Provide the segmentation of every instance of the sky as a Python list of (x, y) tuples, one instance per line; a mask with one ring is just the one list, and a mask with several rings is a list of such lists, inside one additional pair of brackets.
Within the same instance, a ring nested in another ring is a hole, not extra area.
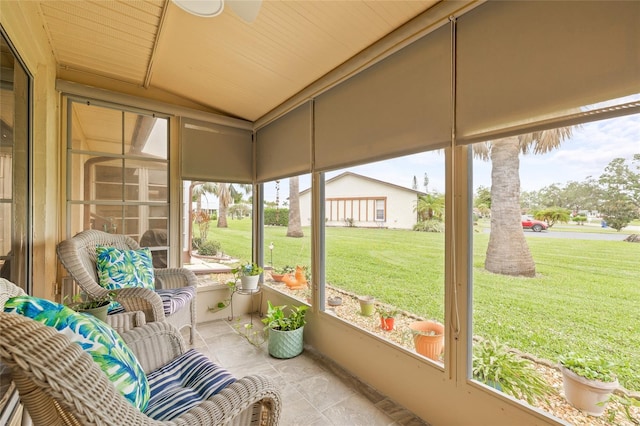
[[(621, 157), (631, 161), (634, 154), (640, 154), (640, 114), (588, 123), (573, 129), (573, 135), (561, 144), (560, 148), (543, 155), (528, 154), (520, 157), (521, 190), (526, 191), (538, 190), (554, 183), (563, 185), (570, 181), (583, 181), (590, 176), (597, 179), (612, 159)], [(423, 183), (425, 171), (429, 178), (429, 191), (445, 192), (444, 155), (442, 151), (423, 153), (325, 173), (327, 179), (348, 170), (366, 176), (410, 188), (415, 175), (418, 182), (418, 190), (425, 191)], [(490, 187), (491, 163), (475, 159), (473, 165), (473, 182), (474, 190), (479, 186)], [(265, 186), (265, 201), (275, 201), (275, 185), (268, 182)], [(285, 200), (288, 195), (288, 180), (284, 179), (280, 185), (280, 198)], [(300, 190), (310, 188), (310, 175), (300, 176)]]

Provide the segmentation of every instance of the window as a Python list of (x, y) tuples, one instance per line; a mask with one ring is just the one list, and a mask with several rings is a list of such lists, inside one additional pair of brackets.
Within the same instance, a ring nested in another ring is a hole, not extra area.
[(327, 214), (326, 222), (328, 226), (336, 225), (339, 226), (345, 223), (349, 226), (377, 226), (376, 222), (384, 221), (385, 205), (386, 199), (382, 199), (375, 197), (357, 197), (353, 198), (347, 197), (325, 198), (325, 210)]
[[(197, 272), (226, 273), (230, 279), (229, 269), (252, 260), (252, 204), (253, 200), (252, 185), (248, 184), (221, 182), (189, 181), (184, 180), (183, 185), (185, 196), (185, 216), (188, 220), (185, 244), (187, 253), (186, 262)], [(221, 283), (227, 281), (222, 277)]]
[(67, 186), (68, 214), (68, 234), (73, 235), (81, 230), (96, 229), (108, 232), (128, 235), (144, 246), (151, 246), (155, 266), (160, 267), (167, 265), (169, 219), (168, 128), (169, 122), (167, 117), (160, 117), (153, 113), (126, 111), (111, 105), (73, 99), (68, 99), (68, 175)]
[[(30, 225), (31, 217), (30, 186), (29, 179), (31, 171), (30, 145), (31, 125), (31, 77), (10, 44), (4, 33), (0, 31), (0, 276), (11, 281), (30, 293), (31, 269), (31, 256), (29, 249), (31, 238)], [(10, 424), (16, 414), (18, 399), (13, 382), (9, 378), (9, 372), (0, 363), (0, 424)]]
[[(409, 351), (416, 351), (439, 366), (443, 366), (445, 269), (444, 264), (445, 153), (437, 151), (423, 153), (327, 172), (324, 181), (325, 209), (325, 282), (323, 303), (327, 311), (348, 322), (391, 341)], [(416, 347), (415, 342), (421, 342), (428, 331), (423, 326), (436, 328), (435, 350), (427, 351), (427, 345)], [(384, 312), (397, 313), (392, 331), (383, 329), (380, 316)], [(366, 297), (375, 299), (375, 309), (366, 308)], [(362, 297), (364, 306), (359, 305)]]
[(306, 174), (263, 183), (264, 203), (264, 252), (264, 263), (266, 267), (265, 283), (277, 290), (287, 292), (294, 297), (304, 303), (311, 303), (311, 178), (310, 174)]
[[(547, 365), (557, 365), (560, 357), (573, 352), (584, 358), (597, 357), (613, 364), (621, 386), (633, 392), (640, 390), (640, 366), (637, 361), (637, 349), (640, 345), (640, 332), (638, 295), (628, 278), (637, 274), (640, 245), (624, 241), (627, 236), (640, 232), (640, 149), (636, 140), (640, 130), (640, 115), (636, 114), (515, 136), (474, 145), (473, 179), (474, 183), (473, 284), (473, 344), (475, 373), (487, 368), (489, 357), (482, 357), (483, 341), (495, 342), (516, 357), (524, 352), (527, 362), (540, 373), (545, 383), (557, 389), (545, 396), (553, 405), (562, 386), (560, 375)], [(551, 410), (543, 398), (533, 395), (529, 403), (543, 410)], [(544, 226), (536, 230), (530, 223), (522, 220), (523, 215), (542, 222)], [(473, 378), (489, 385), (494, 385), (477, 374)], [(526, 396), (516, 391), (515, 397), (527, 402)], [(552, 412), (558, 417), (566, 413)]]
[(385, 212), (386, 210), (385, 205), (385, 201), (387, 200), (381, 199), (383, 200), (378, 199), (377, 201), (376, 199), (376, 221), (381, 221), (381, 222), (385, 220)]

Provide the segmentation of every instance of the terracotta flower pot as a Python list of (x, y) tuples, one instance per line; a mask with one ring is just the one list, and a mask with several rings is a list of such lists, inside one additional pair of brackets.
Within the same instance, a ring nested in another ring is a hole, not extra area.
[(280, 274), (272, 273), (271, 276), (272, 280), (278, 282), (282, 282), (283, 278), (285, 274)]
[(380, 319), (381, 323), (381, 328), (386, 331), (390, 331), (394, 329), (395, 322), (395, 318), (393, 317), (382, 317), (381, 315)]
[(429, 358), (438, 361), (443, 350), (444, 346), (444, 325), (435, 321), (417, 321), (409, 325), (413, 335), (416, 352)]

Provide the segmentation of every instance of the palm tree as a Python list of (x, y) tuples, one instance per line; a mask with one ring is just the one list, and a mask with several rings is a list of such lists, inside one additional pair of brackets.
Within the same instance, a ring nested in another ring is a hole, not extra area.
[(514, 136), (474, 145), (474, 155), (484, 160), (491, 160), (492, 164), (491, 179), (491, 230), (484, 268), (490, 272), (506, 275), (534, 277), (536, 272), (534, 261), (524, 236), (524, 232), (521, 225), (520, 196), (519, 153), (543, 154), (559, 147), (562, 141), (571, 136), (571, 128), (565, 127)]
[(286, 236), (298, 238), (303, 237), (303, 233), (301, 225), (299, 194), (299, 179), (298, 175), (293, 177), (289, 178), (289, 216), (288, 227)]
[(444, 196), (440, 194), (426, 194), (418, 197), (414, 210), (418, 215), (421, 221), (434, 219), (434, 217), (441, 218), (444, 211), (445, 204), (444, 203)]
[(228, 228), (227, 220), (228, 208), (231, 203), (232, 199), (231, 190), (231, 185), (227, 183), (216, 183), (216, 191), (214, 192), (217, 196), (219, 201), (219, 208), (217, 226), (219, 228)]
[(209, 193), (213, 194), (218, 197), (219, 205), (217, 228), (224, 228), (228, 227), (227, 220), (228, 208), (232, 201), (238, 198), (241, 198), (241, 190), (247, 194), (251, 193), (251, 184), (235, 184), (216, 182), (193, 182), (191, 185), (192, 198), (197, 202), (197, 211), (200, 211), (201, 207), (200, 208), (201, 197)]
[(232, 201), (237, 202), (241, 201), (241, 193), (251, 194), (252, 190), (251, 184), (238, 184), (222, 183), (216, 183), (217, 189), (215, 193), (218, 197), (219, 201), (219, 212), (217, 226), (219, 228), (228, 228), (227, 220), (228, 208)]
[(206, 198), (206, 195), (215, 193), (216, 188), (214, 183), (196, 181), (191, 183), (190, 187), (191, 193), (191, 199), (196, 202), (196, 213), (199, 213), (202, 209), (202, 205), (201, 200), (203, 196)]

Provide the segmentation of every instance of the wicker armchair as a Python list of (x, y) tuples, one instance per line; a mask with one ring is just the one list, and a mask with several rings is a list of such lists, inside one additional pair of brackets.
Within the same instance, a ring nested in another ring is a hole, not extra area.
[[(166, 315), (161, 297), (152, 290), (140, 288), (118, 290), (118, 292), (128, 290), (122, 294), (118, 293), (117, 299), (127, 311), (144, 311), (147, 323), (165, 319), (180, 330), (185, 327), (190, 327), (190, 344), (194, 342), (196, 321), (195, 314), (196, 310), (195, 291), (197, 284), (197, 279), (194, 273), (185, 268), (154, 268), (156, 290), (177, 289), (188, 287), (193, 287), (194, 297), (182, 308)], [(108, 233), (96, 230), (85, 230), (58, 244), (57, 253), (62, 264), (71, 276), (90, 297), (98, 297), (103, 296), (109, 291), (99, 285), (96, 264), (96, 246), (111, 246), (124, 250), (135, 250), (140, 249), (139, 244), (129, 236)], [(165, 299), (165, 304), (171, 303)], [(113, 320), (109, 319), (110, 326)]]
[[(23, 294), (22, 290), (5, 280), (0, 279), (0, 361), (10, 368), (12, 378), (16, 384), (22, 402), (35, 425), (110, 425), (115, 426), (138, 425), (278, 425), (281, 408), (280, 393), (269, 378), (258, 375), (246, 376), (227, 386), (219, 393), (171, 421), (163, 422), (153, 420), (138, 410), (120, 394), (99, 367), (81, 347), (54, 329), (31, 319), (17, 314), (3, 312), (4, 302), (10, 297)], [(122, 337), (138, 359), (147, 374), (176, 358), (186, 350), (186, 345), (179, 331), (167, 322), (153, 322), (123, 333)]]

